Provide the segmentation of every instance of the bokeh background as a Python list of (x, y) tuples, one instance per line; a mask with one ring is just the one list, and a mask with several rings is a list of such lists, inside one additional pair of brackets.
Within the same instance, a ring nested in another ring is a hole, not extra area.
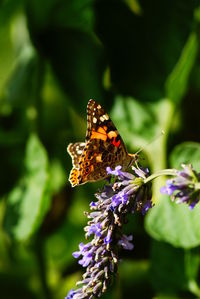
[[(83, 227), (87, 224), (84, 214), (93, 198), (93, 194), (103, 183), (88, 184), (71, 189), (68, 179), (72, 161), (66, 151), (68, 142), (84, 141), (86, 126), (86, 107), (89, 99), (94, 98), (109, 112), (130, 152), (136, 152), (139, 148), (144, 147), (140, 160), (154, 172), (167, 167), (180, 167), (181, 163), (192, 163), (195, 168), (200, 171), (200, 65), (200, 2), (196, 0), (43, 0), (0, 0), (0, 224), (0, 297), (8, 299), (58, 299), (63, 298), (81, 277), (82, 271), (71, 254), (84, 239)], [(121, 251), (122, 262), (119, 267), (119, 275), (114, 279), (113, 284), (103, 298), (200, 298), (200, 206), (191, 211), (187, 207), (175, 205), (158, 192), (165, 179), (159, 179), (152, 185), (155, 207), (144, 217), (138, 214), (131, 215), (125, 229), (128, 234), (133, 234), (135, 249), (131, 252)], [(166, 135), (156, 138), (163, 129)], [(157, 138), (152, 144), (146, 144)]]

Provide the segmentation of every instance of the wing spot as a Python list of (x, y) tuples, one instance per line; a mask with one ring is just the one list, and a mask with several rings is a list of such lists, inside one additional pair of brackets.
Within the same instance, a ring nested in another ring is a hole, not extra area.
[(102, 154), (98, 154), (96, 157), (96, 161), (97, 163), (101, 163), (102, 161)]
[(105, 114), (104, 117), (105, 120), (108, 120), (109, 118), (108, 114)]
[(107, 134), (109, 139), (116, 138), (117, 136), (117, 135), (116, 131), (111, 131)]

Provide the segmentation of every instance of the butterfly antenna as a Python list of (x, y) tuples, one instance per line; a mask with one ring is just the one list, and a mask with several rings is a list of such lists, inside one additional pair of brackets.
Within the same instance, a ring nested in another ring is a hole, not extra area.
[(145, 150), (143, 149), (145, 148), (154, 142), (159, 138), (165, 134), (165, 131), (163, 130), (149, 142), (143, 147), (138, 150), (135, 154), (136, 155), (138, 155), (141, 151)]

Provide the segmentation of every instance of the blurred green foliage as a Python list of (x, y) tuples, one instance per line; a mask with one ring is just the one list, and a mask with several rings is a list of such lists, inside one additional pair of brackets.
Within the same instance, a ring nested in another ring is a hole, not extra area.
[[(144, 148), (140, 162), (149, 166), (152, 172), (167, 167), (180, 167), (181, 163), (191, 163), (200, 171), (199, 115), (200, 107), (200, 4), (198, 0), (97, 0), (28, 0), (1, 0), (0, 5), (0, 163), (1, 167), (0, 210), (0, 278), (1, 298), (39, 298), (52, 299), (63, 298), (81, 276), (81, 269), (73, 258), (72, 253), (84, 239), (83, 228), (86, 223), (83, 211), (88, 210), (88, 203), (93, 200), (93, 194), (102, 183), (87, 184), (72, 190), (67, 180), (71, 166), (71, 162), (65, 148), (69, 142), (84, 140), (86, 124), (86, 107), (88, 99), (93, 98), (100, 102), (112, 116), (130, 152)], [(141, 215), (130, 216), (126, 230), (134, 235), (135, 248), (132, 253), (120, 252), (123, 260), (119, 268), (119, 275), (104, 298), (200, 298), (200, 257), (199, 253), (200, 239), (199, 205), (191, 212), (187, 207), (174, 205), (158, 193), (164, 179), (155, 180), (153, 188), (155, 206), (144, 219)], [(166, 134), (147, 146), (146, 144), (160, 134), (163, 129)]]

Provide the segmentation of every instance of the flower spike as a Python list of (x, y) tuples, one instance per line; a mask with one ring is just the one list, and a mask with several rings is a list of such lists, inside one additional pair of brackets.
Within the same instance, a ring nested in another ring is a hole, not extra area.
[(199, 173), (195, 170), (193, 168), (191, 164), (187, 165), (182, 164), (182, 166), (183, 170), (179, 171), (177, 169), (176, 174), (176, 176), (172, 179), (168, 180), (167, 179), (166, 186), (162, 187), (160, 191), (164, 194), (171, 196), (172, 201), (174, 201), (177, 203), (187, 203), (192, 210), (195, 206), (200, 200), (200, 173)]
[(122, 171), (122, 166), (118, 166), (113, 170), (109, 167), (107, 167), (107, 173), (116, 177), (116, 180), (113, 184), (105, 185), (101, 191), (96, 194), (97, 201), (90, 204), (91, 213), (86, 213), (89, 220), (88, 225), (84, 228), (86, 238), (93, 236), (92, 240), (86, 244), (81, 243), (79, 246), (79, 251), (73, 253), (74, 258), (79, 258), (79, 262), (86, 270), (83, 276), (83, 280), (77, 283), (80, 287), (75, 290), (71, 290), (65, 299), (76, 299), (100, 297), (106, 290), (112, 279), (112, 276), (117, 272), (119, 257), (119, 252), (120, 248), (131, 250), (135, 247), (132, 243), (133, 236), (131, 235), (127, 236), (123, 234), (122, 229), (123, 225), (126, 221), (126, 214), (140, 210), (143, 214), (152, 206), (151, 201), (151, 195), (150, 184), (145, 184), (144, 181), (148, 175), (148, 172), (138, 168), (133, 167), (134, 174)]

